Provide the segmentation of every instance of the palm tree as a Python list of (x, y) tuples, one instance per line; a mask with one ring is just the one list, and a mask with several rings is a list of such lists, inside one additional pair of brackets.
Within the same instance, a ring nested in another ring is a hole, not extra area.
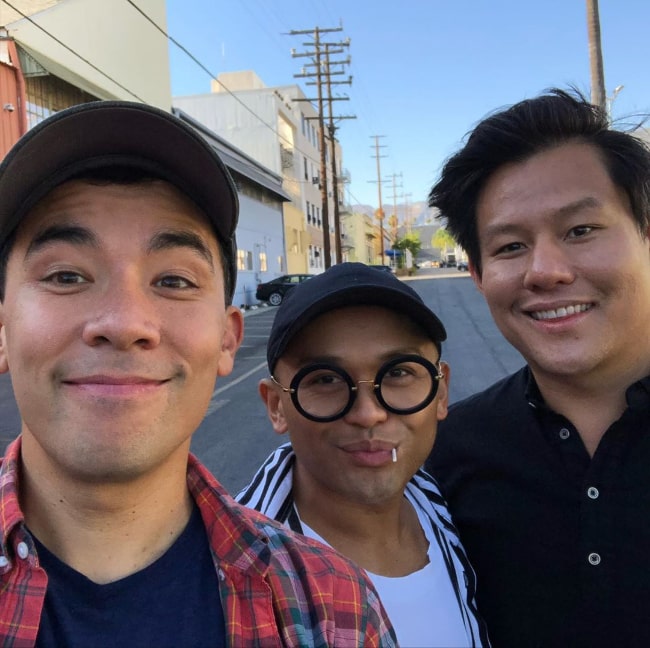
[(599, 13), (598, 0), (586, 0), (587, 12), (588, 34), (590, 59), (591, 81), (591, 102), (599, 107), (603, 110), (607, 110), (604, 76), (603, 58), (602, 54)]

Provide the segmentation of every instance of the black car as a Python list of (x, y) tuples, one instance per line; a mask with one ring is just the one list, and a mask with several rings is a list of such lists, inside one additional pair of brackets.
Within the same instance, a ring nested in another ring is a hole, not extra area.
[(305, 274), (291, 274), (278, 277), (268, 282), (258, 284), (256, 292), (256, 299), (259, 301), (267, 301), (272, 305), (276, 306), (281, 304), (286, 293), (292, 288), (306, 280), (310, 279), (313, 275)]
[(468, 271), (469, 269), (468, 262), (462, 260), (457, 262), (457, 269), (460, 271)]

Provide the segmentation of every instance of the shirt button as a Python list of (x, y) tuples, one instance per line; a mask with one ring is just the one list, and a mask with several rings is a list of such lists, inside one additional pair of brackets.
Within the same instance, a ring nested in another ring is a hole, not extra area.
[(26, 543), (22, 541), (18, 543), (17, 547), (17, 551), (18, 555), (21, 559), (25, 559), (28, 557), (29, 553), (28, 547)]
[(4, 556), (0, 556), (0, 569), (2, 569), (6, 568), (9, 564), (9, 560)]
[(595, 566), (600, 564), (601, 560), (601, 558), (599, 554), (594, 552), (595, 553), (590, 553), (588, 556), (588, 560), (590, 564)]
[(563, 440), (564, 440), (568, 439), (570, 435), (570, 431), (568, 429), (564, 428), (562, 428), (559, 433), (560, 438)]
[(597, 499), (599, 496), (599, 490), (595, 487), (589, 487), (587, 490), (587, 494), (589, 498), (593, 499)]

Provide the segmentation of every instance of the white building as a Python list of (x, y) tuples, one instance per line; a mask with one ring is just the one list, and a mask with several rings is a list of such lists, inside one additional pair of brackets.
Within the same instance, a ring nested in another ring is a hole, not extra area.
[[(284, 233), (286, 244), (287, 271), (294, 273), (319, 273), (325, 268), (324, 253), (324, 237), (329, 236), (332, 262), (335, 262), (334, 226), (334, 198), (332, 194), (332, 177), (329, 141), (326, 145), (326, 171), (328, 194), (329, 231), (325, 231), (323, 223), (323, 198), (321, 188), (321, 164), (320, 141), (317, 113), (298, 85), (267, 87), (253, 71), (220, 74), (217, 82), (213, 82), (213, 93), (173, 98), (174, 105), (207, 126), (211, 130), (275, 173), (282, 176), (284, 190), (292, 201), (284, 205)], [(341, 177), (341, 150), (337, 143), (337, 175)], [(339, 204), (342, 205), (343, 187), (338, 186)], [(267, 279), (276, 276), (270, 270)]]

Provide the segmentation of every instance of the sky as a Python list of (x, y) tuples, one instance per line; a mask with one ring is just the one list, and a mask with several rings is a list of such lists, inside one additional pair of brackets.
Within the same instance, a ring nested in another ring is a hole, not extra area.
[[(377, 165), (374, 135), (379, 135), (380, 173), (384, 207), (393, 203), (393, 184), (398, 204), (424, 201), (446, 158), (458, 149), (468, 131), (489, 113), (553, 87), (574, 86), (590, 96), (590, 71), (585, 0), (399, 0), (167, 0), (167, 31), (215, 76), (223, 72), (254, 70), (267, 86), (301, 84), (306, 80), (293, 78), (308, 59), (291, 57), (291, 49), (307, 52), (310, 36), (287, 35), (291, 31), (344, 27), (328, 36), (333, 40), (350, 39), (351, 64), (345, 68), (353, 78), (352, 85), (335, 87), (333, 94), (350, 98), (335, 103), (337, 112), (357, 118), (339, 121), (337, 135), (343, 150), (343, 165), (351, 175), (347, 198), (351, 204), (378, 205)], [(606, 92), (612, 98), (612, 116), (623, 128), (634, 122), (633, 115), (650, 113), (650, 2), (646, 0), (599, 0)], [(174, 45), (170, 44), (172, 94), (178, 96), (210, 92), (210, 75)], [(314, 96), (314, 88), (302, 86), (307, 96)]]

